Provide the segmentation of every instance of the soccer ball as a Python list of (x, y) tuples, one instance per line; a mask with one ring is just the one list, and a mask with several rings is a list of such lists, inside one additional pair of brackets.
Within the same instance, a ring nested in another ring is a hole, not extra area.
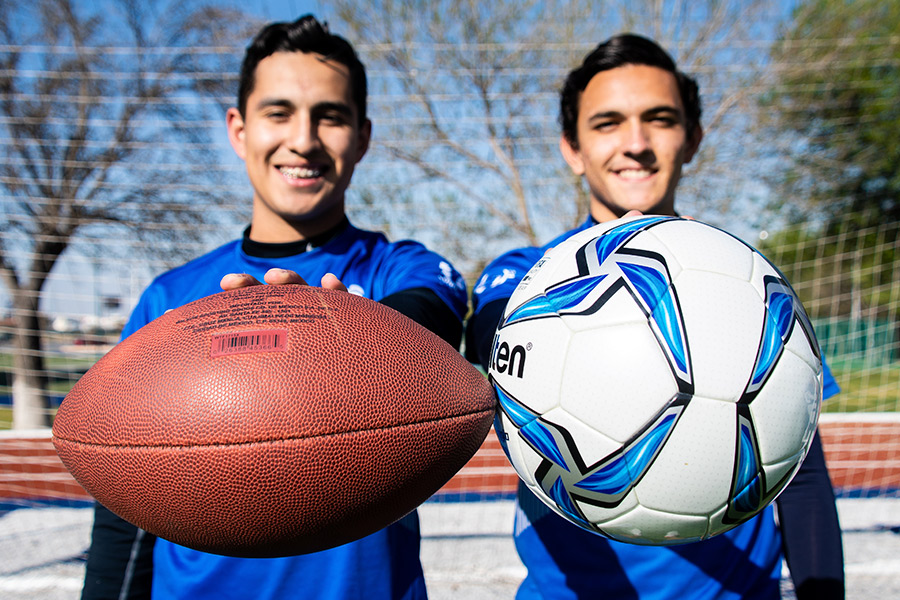
[(701, 222), (671, 217), (648, 216), (617, 220), (582, 231), (551, 250), (527, 273), (510, 298), (494, 339), (489, 374), (500, 403), (494, 426), (509, 460), (527, 487), (554, 511), (583, 528), (623, 542), (664, 545), (698, 541), (727, 531), (757, 514), (777, 496), (798, 470), (814, 435), (822, 398), (822, 368), (819, 346), (800, 301), (781, 273), (761, 254), (728, 233)]

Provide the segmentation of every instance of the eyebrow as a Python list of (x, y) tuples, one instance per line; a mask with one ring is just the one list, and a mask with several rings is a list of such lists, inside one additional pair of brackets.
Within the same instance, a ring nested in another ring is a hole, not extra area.
[(313, 106), (312, 112), (316, 113), (327, 112), (337, 112), (349, 118), (354, 116), (353, 110), (349, 104), (342, 102), (321, 102)]
[(679, 116), (683, 116), (684, 112), (675, 106), (669, 105), (662, 105), (660, 106), (654, 107), (644, 111), (642, 114), (647, 115), (651, 115), (663, 113), (671, 113)]
[[(650, 116), (662, 114), (671, 114), (683, 116), (683, 112), (676, 107), (671, 105), (659, 105), (645, 110), (641, 112), (641, 116)], [(614, 119), (623, 117), (623, 113), (619, 111), (611, 110), (592, 114), (587, 119), (589, 122), (599, 120)]]
[[(321, 102), (313, 105), (311, 113), (337, 112), (349, 118), (353, 116), (353, 109), (349, 104), (342, 102)], [(293, 110), (297, 107), (292, 101), (281, 98), (264, 98), (257, 103), (256, 108), (259, 110), (271, 107), (279, 107)]]
[(272, 107), (294, 108), (294, 104), (290, 101), (285, 99), (275, 98), (264, 98), (257, 103), (256, 106), (257, 109), (262, 109)]
[(589, 116), (588, 120), (602, 119), (606, 119), (621, 116), (622, 113), (615, 111), (605, 111), (601, 112), (595, 113)]

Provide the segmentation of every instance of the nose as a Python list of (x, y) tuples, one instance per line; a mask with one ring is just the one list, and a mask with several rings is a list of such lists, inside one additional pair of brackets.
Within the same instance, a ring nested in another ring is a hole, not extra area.
[(625, 131), (624, 148), (626, 153), (636, 156), (645, 154), (651, 150), (649, 136), (645, 124), (640, 119), (633, 121), (629, 121)]
[(299, 155), (306, 155), (319, 148), (319, 141), (316, 123), (309, 115), (297, 114), (293, 120), (288, 135), (287, 144), (290, 150)]

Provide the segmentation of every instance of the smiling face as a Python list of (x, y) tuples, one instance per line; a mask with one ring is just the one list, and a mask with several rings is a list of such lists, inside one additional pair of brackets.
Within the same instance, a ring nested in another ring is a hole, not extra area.
[(682, 167), (693, 158), (702, 136), (699, 127), (691, 136), (686, 128), (685, 113), (674, 74), (660, 68), (643, 65), (627, 65), (599, 72), (591, 79), (580, 96), (577, 124), (577, 146), (563, 136), (559, 146), (574, 174), (584, 176), (589, 188), (591, 199), (591, 213), (597, 221), (602, 222), (621, 217), (630, 210), (638, 210), (646, 214), (674, 215), (674, 198)]
[(247, 100), (245, 116), (233, 107), (227, 114), (229, 140), (238, 156), (244, 160), (254, 192), (250, 238), (262, 242), (287, 242), (308, 238), (324, 232), (338, 224), (344, 216), (344, 197), (355, 166), (367, 151), (371, 128), (369, 121), (359, 124), (347, 67), (316, 54), (299, 52), (277, 52), (260, 61), (255, 70), (255, 85)]

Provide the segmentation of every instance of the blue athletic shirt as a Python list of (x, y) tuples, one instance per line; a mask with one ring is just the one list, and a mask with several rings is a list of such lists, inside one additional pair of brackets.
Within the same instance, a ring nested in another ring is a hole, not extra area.
[[(153, 600), (183, 599), (248, 600), (386, 598), (418, 599), (427, 597), (419, 554), (420, 537), (418, 517), (415, 511), (393, 525), (357, 541), (319, 553), (275, 559), (245, 559), (207, 554), (158, 539), (154, 546), (152, 594)], [(244, 253), (239, 239), (156, 278), (144, 292), (123, 333), (123, 339), (167, 310), (220, 291), (219, 282), (226, 273), (247, 272), (261, 281), (266, 270), (276, 267), (294, 270), (311, 284), (317, 285), (324, 274), (333, 272), (351, 292), (378, 301), (398, 291), (425, 287), (435, 292), (461, 320), (468, 308), (464, 279), (446, 260), (414, 241), (389, 242), (383, 234), (361, 230), (350, 225), (322, 246), (284, 258), (257, 258)]]
[[(516, 549), (528, 572), (515, 597), (521, 600), (578, 599), (600, 597), (621, 600), (670, 600), (674, 598), (736, 600), (780, 598), (779, 584), (782, 565), (782, 542), (771, 505), (751, 520), (723, 534), (702, 542), (666, 547), (642, 546), (613, 541), (586, 531), (570, 523), (550, 510), (523, 485), (518, 486), (514, 532)], [(543, 247), (527, 247), (508, 252), (490, 263), (479, 278), (473, 292), (473, 313), (495, 300), (507, 300), (530, 268), (553, 246), (596, 224), (590, 217), (582, 225), (561, 235)], [(826, 398), (838, 392), (838, 385), (824, 363), (824, 394)]]

